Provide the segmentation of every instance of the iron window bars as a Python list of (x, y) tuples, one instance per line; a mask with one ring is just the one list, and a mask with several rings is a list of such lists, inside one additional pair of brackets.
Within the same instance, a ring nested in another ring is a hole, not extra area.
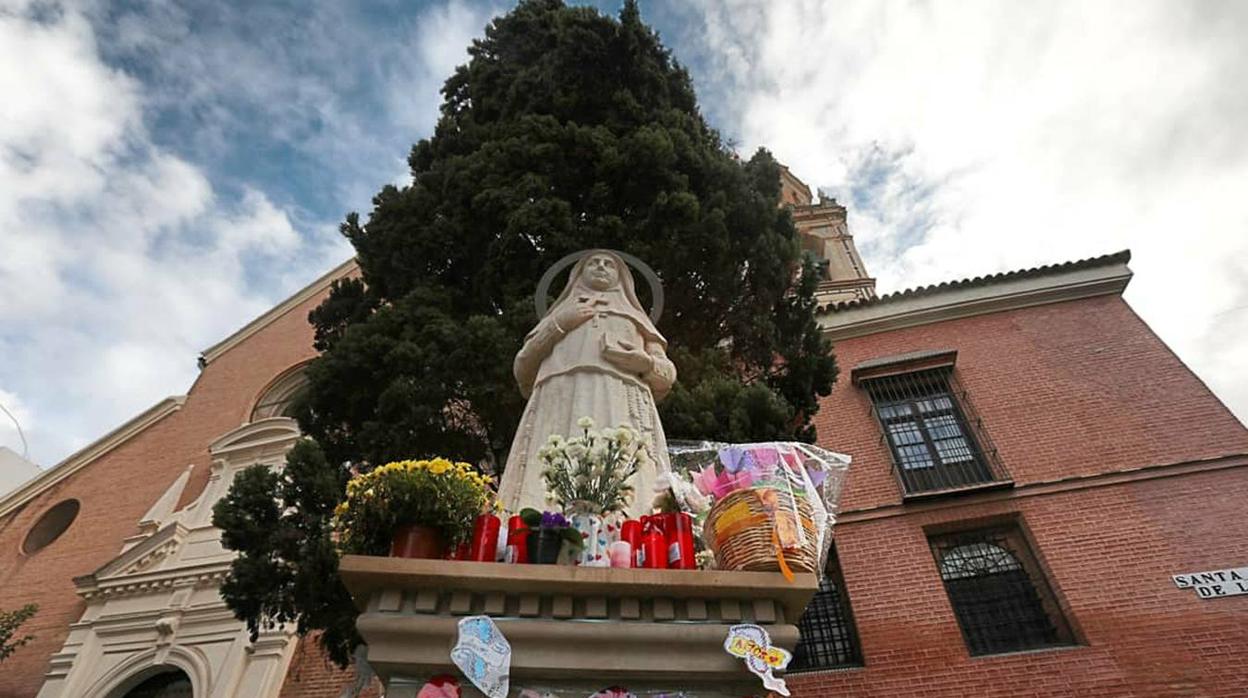
[(956, 383), (948, 367), (865, 379), (862, 383), (872, 399), (874, 412), (893, 457), (894, 469), (906, 495), (937, 493), (994, 484), (1009, 484), (1009, 479), (996, 459), (996, 451), (982, 427), (982, 420), (972, 413), (968, 420), (969, 402), (965, 392)]
[(834, 545), (829, 552), (827, 566), (819, 588), (798, 622), (799, 639), (788, 672), (799, 672), (858, 666), (862, 666), (862, 661), (857, 634), (836, 553)]
[(984, 655), (1073, 644), (1071, 631), (1047, 582), (1015, 526), (1005, 526), (933, 537), (929, 539), (946, 590), (971, 655)]

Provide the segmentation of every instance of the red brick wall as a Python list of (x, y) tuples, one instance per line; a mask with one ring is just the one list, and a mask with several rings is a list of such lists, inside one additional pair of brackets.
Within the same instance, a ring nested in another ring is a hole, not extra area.
[[(32, 602), (41, 606), (36, 616), (23, 627), (37, 638), (5, 661), (0, 671), (0, 698), (25, 698), (35, 695), (42, 684), (50, 656), (61, 649), (71, 624), (78, 620), (85, 606), (74, 592), (72, 577), (92, 573), (119, 553), (124, 538), (135, 533), (137, 522), (189, 463), (196, 466), (182, 501), (187, 503), (201, 491), (208, 477), (209, 443), (245, 422), (262, 390), (283, 371), (312, 357), (312, 333), (306, 317), (319, 298), (303, 303), (207, 366), (194, 384), (183, 407), (29, 502), (24, 508), (0, 521), (0, 608), (11, 609)], [(63, 536), (31, 555), (22, 554), (20, 546), (29, 529), (44, 511), (68, 497), (81, 501), (80, 514)]]
[(900, 491), (890, 467), (890, 456), (871, 414), (867, 393), (850, 384), (850, 370), (862, 361), (920, 350), (957, 349), (956, 374), (978, 410), (1007, 470), (1019, 484), (1248, 452), (1248, 431), (1151, 331), (1119, 296), (1105, 296), (948, 321), (841, 341), (834, 346), (842, 376), (815, 419), (820, 443), (856, 459), (841, 505), (845, 511), (900, 502)]
[[(1248, 523), (1243, 503), (1248, 500), (1248, 466), (1230, 469), (934, 510), (839, 526), (836, 538), (846, 586), (859, 633), (865, 664), (863, 668), (788, 677), (797, 696), (1123, 696), (1248, 696), (1248, 596), (1201, 600), (1193, 590), (1176, 588), (1170, 575), (1248, 564)], [(970, 658), (927, 543), (925, 527), (1003, 515), (1017, 516), (1080, 638), (1077, 647)]]
[[(789, 683), (799, 696), (1119, 696), (1248, 696), (1248, 596), (1202, 600), (1192, 590), (1175, 588), (1171, 574), (1248, 565), (1248, 459), (1227, 459), (1223, 468), (1200, 472), (1165, 467), (1109, 480), (1084, 476), (1248, 453), (1248, 432), (1118, 297), (1102, 297), (945, 322), (843, 341), (836, 347), (843, 377), (819, 414), (820, 443), (854, 457), (835, 538), (866, 664), (862, 668), (790, 676)], [(904, 505), (864, 392), (849, 385), (849, 370), (862, 360), (924, 349), (958, 349), (957, 371), (1018, 486), (1013, 490)], [(930, 528), (994, 520), (1016, 518), (1075, 628), (1077, 647), (970, 658), (927, 542)], [(1036, 484), (1075, 477), (1063, 492)]]
[[(279, 698), (339, 698), (344, 687), (355, 682), (356, 675), (353, 667), (346, 670), (339, 669), (318, 646), (313, 635), (300, 640), (287, 672)], [(361, 698), (377, 698), (380, 694), (381, 685), (379, 680), (373, 678), (367, 690), (361, 694)]]

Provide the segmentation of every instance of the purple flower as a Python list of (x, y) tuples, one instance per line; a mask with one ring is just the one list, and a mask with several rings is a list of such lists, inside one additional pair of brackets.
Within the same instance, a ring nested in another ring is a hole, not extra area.
[(818, 489), (826, 479), (828, 475), (827, 471), (812, 469), (808, 469), (807, 472), (811, 480), (812, 486)]
[(569, 526), (568, 522), (561, 512), (551, 512), (547, 511), (542, 513), (541, 528), (565, 528)]
[(718, 450), (719, 459), (725, 470), (732, 473), (738, 472), (745, 464), (743, 460), (745, 453), (740, 447), (730, 447)]

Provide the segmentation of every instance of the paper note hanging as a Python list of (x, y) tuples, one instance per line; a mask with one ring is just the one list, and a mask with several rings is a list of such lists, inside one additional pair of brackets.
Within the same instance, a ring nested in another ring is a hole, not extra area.
[(783, 670), (791, 659), (791, 654), (782, 648), (771, 646), (770, 636), (763, 627), (753, 624), (741, 624), (731, 626), (723, 646), (730, 655), (742, 658), (750, 671), (760, 677), (765, 688), (784, 696), (790, 695), (784, 680), (773, 676), (773, 670)]
[(511, 651), (509, 643), (489, 616), (472, 616), (461, 619), (458, 624), (458, 640), (451, 652), (451, 660), (477, 688), (490, 698), (506, 698), (509, 691), (509, 678)]

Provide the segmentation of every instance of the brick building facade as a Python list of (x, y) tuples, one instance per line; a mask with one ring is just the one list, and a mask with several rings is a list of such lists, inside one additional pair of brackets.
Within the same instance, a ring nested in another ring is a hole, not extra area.
[[(843, 376), (817, 416), (820, 439), (855, 457), (835, 530), (840, 576), (832, 619), (844, 633), (824, 634), (822, 658), (788, 679), (796, 695), (893, 696), (1248, 696), (1248, 595), (1205, 599), (1171, 580), (1174, 574), (1248, 566), (1248, 467), (1248, 431), (1126, 305), (1119, 294), (1129, 278), (1126, 253), (837, 305), (822, 316), (835, 345)], [(972, 454), (938, 443), (951, 437), (970, 441)], [(961, 460), (982, 460), (987, 468), (967, 475)], [(942, 423), (939, 408), (948, 400), (957, 412)], [(923, 471), (945, 468), (951, 477), (943, 481)], [(979, 597), (966, 598), (966, 584), (979, 584)], [(924, 413), (920, 430), (909, 410)]]
[[(1130, 277), (1125, 254), (877, 297), (835, 200), (810, 204), (810, 192), (786, 171), (784, 191), (808, 251), (826, 261), (820, 319), (835, 345), (842, 374), (817, 418), (820, 443), (854, 458), (836, 527), (836, 568), (808, 616), (798, 666), (787, 678), (796, 695), (899, 696), (1040, 695), (1248, 695), (1248, 595), (1208, 599), (1176, 586), (1171, 575), (1248, 566), (1248, 432), (1120, 298)], [(205, 515), (239, 467), (276, 462), (298, 432), (281, 407), (299, 386), (298, 367), (313, 356), (307, 316), (335, 279), (355, 272), (348, 262), (203, 354), (201, 375), (185, 396), (170, 398), (0, 500), (0, 609), (38, 602), (41, 611), (24, 629), (37, 638), (0, 665), (0, 698), (79, 696), (117, 698), (142, 683), (180, 672), (200, 696), (335, 697), (355, 676), (332, 669), (312, 644), (278, 631), (248, 650), (243, 627), (224, 611), (215, 589), (227, 560)]]

